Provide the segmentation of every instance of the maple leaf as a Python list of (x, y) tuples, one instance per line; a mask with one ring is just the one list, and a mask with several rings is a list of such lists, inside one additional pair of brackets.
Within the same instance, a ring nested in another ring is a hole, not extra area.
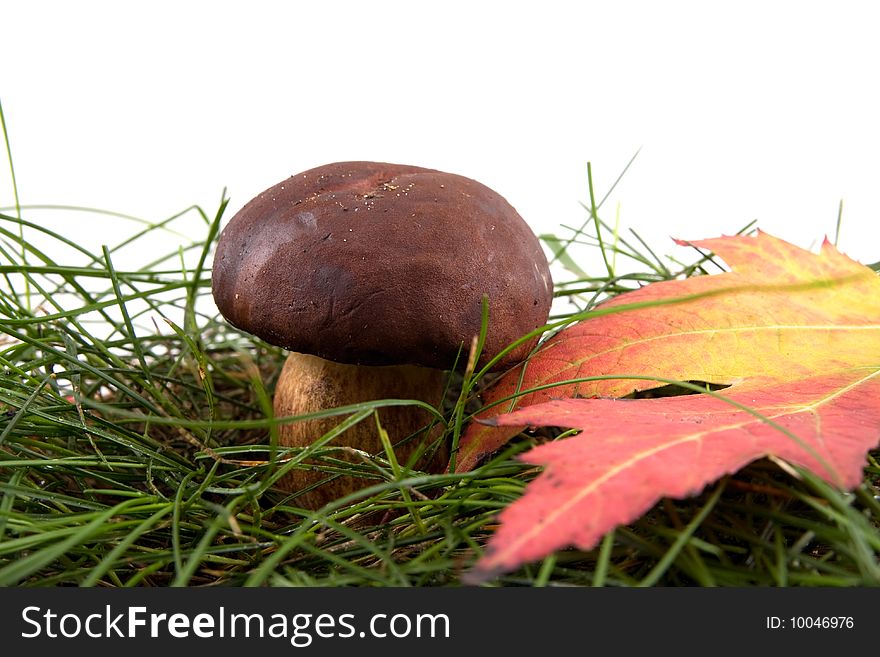
[[(759, 458), (770, 455), (803, 466), (841, 488), (858, 484), (866, 452), (880, 441), (880, 277), (842, 254), (826, 241), (818, 256), (761, 232), (755, 237), (728, 237), (692, 242), (721, 256), (733, 270), (722, 274), (652, 284), (600, 306), (602, 313), (564, 330), (546, 342), (528, 362), (501, 378), (485, 400), (490, 406), (463, 436), (459, 469), (465, 469), (527, 426), (554, 426), (581, 429), (579, 436), (539, 446), (519, 458), (546, 467), (521, 498), (500, 514), (501, 525), (468, 580), (479, 581), (571, 544), (589, 550), (611, 528), (634, 520), (663, 496), (681, 497), (697, 493), (707, 484)], [(632, 400), (615, 399), (636, 390), (663, 385), (669, 380), (696, 380), (731, 386), (717, 394)], [(507, 403), (490, 405), (517, 392), (575, 379), (579, 381), (529, 392)], [(493, 417), (516, 406), (520, 410)]]

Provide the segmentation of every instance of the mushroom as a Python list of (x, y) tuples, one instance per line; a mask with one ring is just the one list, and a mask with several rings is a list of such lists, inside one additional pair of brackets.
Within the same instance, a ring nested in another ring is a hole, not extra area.
[[(497, 193), (470, 178), (420, 167), (372, 162), (339, 162), (308, 170), (267, 189), (244, 206), (230, 221), (219, 238), (213, 263), (212, 291), (219, 310), (231, 324), (290, 351), (276, 386), (273, 403), (276, 416), (298, 415), (369, 400), (420, 399), (435, 407), (441, 403), (448, 369), (466, 359), (473, 337), (480, 332), (483, 297), (488, 298), (489, 328), (478, 365), (483, 365), (512, 342), (546, 323), (552, 298), (552, 284), (547, 260), (535, 235), (511, 205)], [(386, 406), (377, 411), (381, 425), (396, 443), (424, 431), (432, 417), (418, 406)], [(287, 423), (280, 427), (280, 442), (286, 446), (307, 446), (338, 424), (338, 417)], [(300, 494), (296, 502), (310, 509), (369, 484), (363, 479), (341, 477)], [(358, 450), (376, 454), (383, 448), (375, 423), (364, 421), (342, 433), (336, 440)], [(309, 488), (326, 475), (296, 469), (278, 484), (291, 492)], [(495, 366), (495, 370), (520, 361), (536, 343), (536, 338), (509, 352)], [(429, 435), (394, 448), (399, 461), (414, 459)], [(445, 465), (441, 455), (418, 466), (435, 470)]]

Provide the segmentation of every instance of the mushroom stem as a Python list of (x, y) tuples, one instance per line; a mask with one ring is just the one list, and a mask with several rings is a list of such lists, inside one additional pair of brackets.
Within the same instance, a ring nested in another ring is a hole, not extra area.
[[(274, 398), (275, 417), (299, 415), (367, 401), (386, 399), (417, 399), (434, 406), (439, 406), (444, 392), (446, 375), (442, 370), (408, 365), (384, 366), (363, 366), (338, 363), (310, 355), (292, 352), (287, 358), (276, 386)], [(388, 434), (399, 462), (405, 464), (439, 434), (439, 428), (427, 435), (425, 430), (430, 424), (431, 414), (424, 409), (412, 406), (388, 406), (377, 409), (380, 424)], [(296, 497), (296, 503), (306, 508), (317, 509), (325, 504), (376, 482), (360, 477), (338, 476), (315, 488), (309, 488), (331, 475), (320, 471), (296, 469), (279, 481), (280, 487), (291, 492), (308, 489)], [(280, 428), (280, 443), (285, 446), (306, 447), (341, 423), (340, 415), (283, 424)], [(375, 422), (365, 420), (346, 430), (333, 441), (335, 445), (343, 445), (372, 454), (382, 452), (382, 442)], [(439, 450), (430, 458), (419, 457), (414, 465), (419, 468), (438, 471), (445, 466), (446, 450)], [(341, 452), (338, 458), (352, 462), (358, 462), (357, 454)], [(397, 444), (410, 437), (404, 444)]]

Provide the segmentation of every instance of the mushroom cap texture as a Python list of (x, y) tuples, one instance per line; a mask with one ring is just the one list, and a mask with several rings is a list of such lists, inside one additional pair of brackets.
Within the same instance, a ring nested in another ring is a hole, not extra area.
[[(502, 196), (472, 179), (420, 167), (372, 162), (340, 162), (305, 171), (271, 187), (246, 204), (230, 221), (219, 238), (213, 265), (212, 290), (218, 308), (231, 324), (278, 346), (338, 362), (369, 365), (412, 364), (445, 369), (466, 361), (472, 340), (481, 328), (481, 299), (487, 294), (489, 309), (488, 332), (480, 362), (484, 364), (508, 344), (546, 323), (552, 299), (552, 283), (547, 260), (535, 235), (512, 206)], [(535, 340), (508, 354), (496, 369), (523, 359)]]

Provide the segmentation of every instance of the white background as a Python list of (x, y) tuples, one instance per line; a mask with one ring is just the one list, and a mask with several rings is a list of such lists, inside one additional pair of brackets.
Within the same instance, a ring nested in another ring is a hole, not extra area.
[[(34, 0), (2, 3), (0, 85), (22, 204), (59, 203), (99, 207), (159, 220), (195, 203), (213, 213), (225, 186), (231, 199), (229, 217), (259, 191), (297, 172), (335, 160), (368, 159), (428, 166), (473, 177), (506, 196), (537, 232), (560, 232), (559, 225), (580, 225), (586, 217), (587, 161), (592, 162), (596, 193), (602, 196), (639, 147), (641, 152), (602, 212), (605, 219), (636, 230), (662, 253), (673, 251), (669, 236), (693, 239), (734, 232), (755, 218), (764, 230), (806, 247), (816, 246), (826, 234), (833, 238), (840, 199), (844, 200), (840, 248), (862, 262), (880, 261), (880, 102), (877, 97), (880, 51), (873, 3), (838, 2), (458, 2), (319, 2), (44, 2)], [(77, 214), (78, 235), (109, 242), (112, 229)], [(0, 206), (13, 203), (6, 162), (0, 168)]]

